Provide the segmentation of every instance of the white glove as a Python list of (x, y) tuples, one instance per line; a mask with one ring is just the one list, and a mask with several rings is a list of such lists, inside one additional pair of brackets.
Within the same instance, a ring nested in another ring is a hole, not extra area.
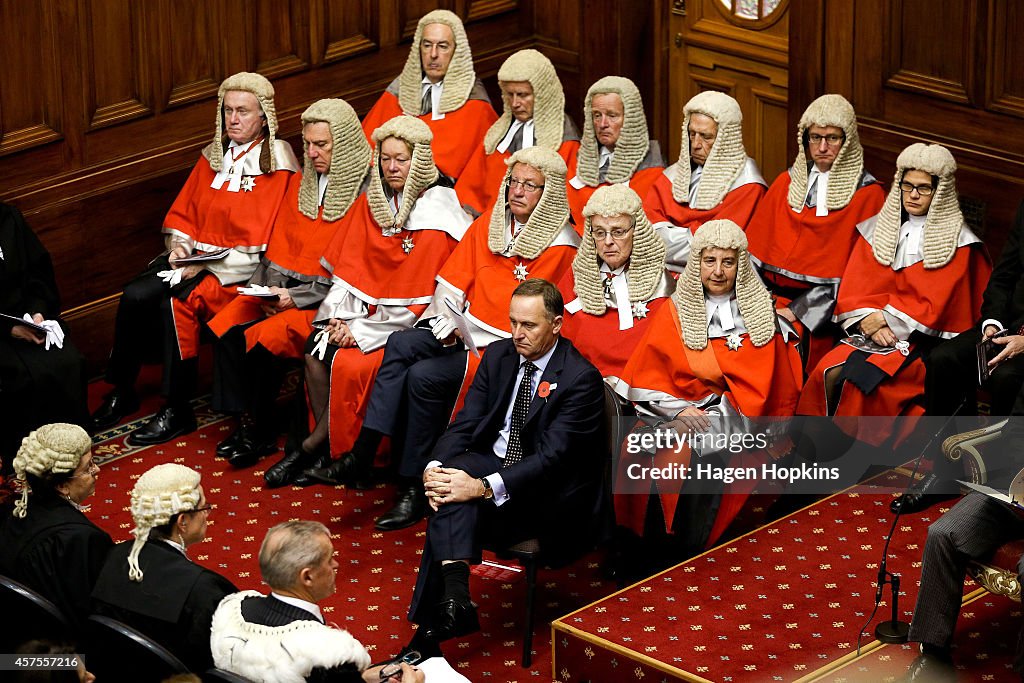
[(261, 297), (272, 297), (277, 295), (271, 292), (269, 287), (263, 285), (254, 284), (236, 288), (239, 294)]
[(443, 343), (450, 337), (457, 327), (456, 323), (450, 318), (443, 316), (439, 316), (430, 320), (431, 329), (434, 336)]
[(46, 332), (45, 343), (45, 350), (49, 350), (51, 345), (55, 345), (58, 348), (63, 348), (63, 341), (65, 336), (64, 332), (57, 321), (51, 320), (45, 320), (39, 323), (35, 323), (34, 319), (27, 313), (22, 317), (27, 321), (45, 328)]
[(321, 361), (324, 360), (330, 336), (330, 331), (327, 329), (321, 329), (315, 336), (315, 345), (309, 354)]
[(169, 287), (173, 287), (181, 282), (183, 274), (183, 269), (173, 269), (160, 271), (157, 274)]

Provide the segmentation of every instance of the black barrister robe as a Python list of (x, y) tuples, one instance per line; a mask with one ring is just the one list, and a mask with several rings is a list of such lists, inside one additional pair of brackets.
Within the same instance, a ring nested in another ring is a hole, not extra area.
[[(66, 335), (62, 349), (52, 345), (48, 351), (41, 345), (11, 337), (12, 322), (0, 319), (0, 425), (0, 455), (9, 467), (23, 436), (40, 425), (52, 422), (70, 422), (89, 428), (82, 357)], [(21, 317), (26, 313), (41, 313), (45, 319), (58, 319), (59, 299), (50, 256), (16, 208), (0, 202), (0, 313)]]
[(0, 522), (0, 573), (24, 584), (51, 600), (72, 621), (81, 623), (90, 613), (90, 594), (113, 543), (109, 535), (94, 524), (69, 502), (52, 494), (30, 493), (26, 518), (19, 518), (9, 515)]
[(144, 546), (138, 559), (144, 576), (141, 582), (130, 581), (128, 574), (128, 557), (133, 541), (118, 543), (111, 551), (93, 592), (96, 613), (108, 616), (129, 625), (166, 647), (193, 671), (202, 671), (213, 666), (210, 644), (211, 619), (219, 603), (225, 596), (238, 590), (229, 580), (192, 562), (176, 548), (161, 540), (151, 539)]

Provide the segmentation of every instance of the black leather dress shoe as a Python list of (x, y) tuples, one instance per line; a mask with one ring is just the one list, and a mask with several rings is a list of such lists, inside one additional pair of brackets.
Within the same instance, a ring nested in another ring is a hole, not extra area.
[(231, 466), (238, 468), (247, 468), (257, 463), (262, 457), (274, 453), (278, 450), (276, 435), (263, 433), (251, 427), (244, 426), (237, 431), (242, 432), (238, 438), (233, 449), (224, 455)]
[(237, 449), (240, 440), (244, 434), (243, 426), (239, 423), (229, 436), (217, 444), (216, 451), (217, 457), (226, 458)]
[(118, 424), (125, 417), (137, 411), (140, 405), (139, 400), (134, 392), (115, 388), (105, 396), (102, 405), (92, 414), (95, 430), (102, 430), (110, 428)]
[(372, 465), (372, 458), (364, 462), (352, 452), (347, 452), (339, 459), (326, 467), (306, 470), (304, 474), (317, 482), (332, 485), (343, 484), (358, 489), (364, 489), (373, 488), (370, 479)]
[(957, 681), (957, 677), (955, 668), (950, 660), (929, 654), (921, 654), (910, 665), (905, 675), (901, 680), (906, 683), (936, 683)]
[(417, 523), (426, 516), (428, 506), (422, 483), (416, 483), (399, 488), (394, 506), (388, 511), (375, 520), (375, 528), (384, 531), (391, 531), (406, 528)]
[(476, 606), (471, 602), (463, 602), (448, 598), (439, 603), (434, 623), (424, 633), (424, 638), (438, 643), (446, 640), (475, 632), (480, 629)]
[(173, 408), (169, 406), (164, 406), (151, 418), (147, 422), (130, 434), (127, 440), (131, 445), (151, 445), (164, 443), (180, 435), (189, 433), (195, 430), (197, 426), (194, 413), (190, 408)]
[(908, 514), (923, 511), (935, 503), (957, 496), (953, 493), (939, 493), (942, 481), (937, 475), (930, 473), (906, 493), (902, 494), (890, 503), (890, 508), (893, 514)]
[(329, 454), (324, 453), (316, 457), (311, 464), (299, 471), (292, 481), (293, 485), (302, 487), (306, 487), (323, 483), (309, 476), (310, 471), (327, 467), (331, 465), (332, 460)]
[(264, 476), (267, 488), (277, 488), (296, 483), (297, 479), (302, 475), (305, 469), (316, 466), (327, 466), (330, 462), (329, 455), (326, 462), (321, 463), (317, 455), (306, 452), (300, 447), (287, 452), (285, 456), (265, 472)]

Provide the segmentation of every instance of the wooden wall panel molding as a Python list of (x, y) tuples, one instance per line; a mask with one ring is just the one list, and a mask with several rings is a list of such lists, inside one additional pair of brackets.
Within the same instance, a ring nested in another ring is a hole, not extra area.
[(201, 0), (182, 0), (148, 4), (156, 13), (156, 25), (160, 27), (157, 60), (162, 67), (166, 95), (164, 109), (170, 109), (201, 101), (216, 95), (220, 83), (228, 74), (240, 69), (230, 70), (226, 53), (232, 51), (241, 54), (244, 60), (245, 39), (237, 25), (232, 25), (233, 32), (228, 32), (222, 20), (219, 3), (208, 3)]
[[(438, 1), (434, 0), (403, 0), (398, 3), (396, 16), (398, 27), (398, 43), (411, 43), (413, 37), (420, 18), (433, 9), (445, 9), (458, 12), (453, 0)], [(459, 16), (465, 16), (464, 12)]]
[(151, 115), (153, 86), (149, 51), (147, 47), (149, 37), (145, 21), (143, 4), (124, 0), (97, 3), (80, 0), (78, 6), (79, 12), (83, 19), (79, 24), (83, 69), (85, 73), (87, 115), (90, 119), (86, 130), (91, 131)]
[(308, 31), (310, 10), (309, 0), (259, 0), (257, 3), (245, 3), (246, 16), (243, 24), (252, 28), (246, 32), (246, 38), (252, 42), (253, 57), (249, 61), (255, 65), (252, 70), (260, 73), (272, 81), (308, 69), (310, 65), (310, 36)]
[(378, 31), (377, 15), (370, 0), (347, 0), (343, 3), (322, 0), (315, 5), (319, 10), (318, 15), (322, 20), (323, 35), (319, 63), (328, 64), (351, 58), (377, 49), (381, 44), (381, 37)]
[(57, 61), (61, 51), (55, 41), (57, 35), (56, 12), (52, 2), (2, 2), (0, 6), (0, 26), (23, 26), (32, 40), (0, 40), (0, 61), (4, 66), (3, 84), (0, 88), (0, 158), (13, 153), (38, 147), (63, 139), (61, 120), (63, 113), (62, 89)]
[(1024, 116), (1024, 70), (1020, 69), (1024, 61), (1024, 45), (1020, 39), (1021, 28), (1024, 24), (1024, 4), (1017, 2), (997, 2), (990, 13), (987, 32), (989, 56), (988, 86), (986, 90), (986, 108), (992, 111), (1010, 115), (1020, 118)]
[(974, 89), (974, 74), (977, 68), (977, 9), (975, 1), (937, 3), (930, 0), (891, 0), (889, 16), (887, 86), (964, 104), (971, 103)]
[(758, 160), (761, 172), (768, 183), (790, 166), (790, 158), (786, 152), (786, 146), (777, 144), (778, 137), (795, 137), (795, 132), (791, 135), (787, 126), (788, 100), (784, 91), (750, 87), (751, 107), (747, 110), (744, 127), (749, 133), (750, 144), (747, 149), (748, 155)]
[(468, 11), (462, 15), (467, 17), (469, 21), (472, 21), (494, 17), (504, 13), (516, 11), (520, 9), (518, 0), (468, 0)]

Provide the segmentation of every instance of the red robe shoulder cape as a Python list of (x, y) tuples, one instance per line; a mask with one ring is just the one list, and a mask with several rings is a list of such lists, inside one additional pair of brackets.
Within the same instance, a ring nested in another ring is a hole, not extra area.
[(765, 187), (758, 182), (750, 182), (729, 191), (718, 205), (706, 210), (699, 210), (677, 202), (672, 195), (672, 180), (662, 171), (644, 197), (643, 206), (650, 221), (654, 224), (667, 221), (675, 226), (689, 228), (692, 233), (705, 222), (717, 219), (728, 219), (745, 229), (765, 193)]
[[(692, 402), (701, 402), (711, 394), (727, 401), (746, 417), (776, 416), (785, 417), (794, 415), (802, 383), (802, 365), (795, 344), (786, 342), (779, 333), (765, 346), (755, 347), (746, 334), (742, 335), (742, 344), (737, 351), (728, 350), (725, 338), (713, 338), (702, 353), (712, 352), (721, 372), (713, 376), (702, 370), (692, 367), (685, 349), (675, 303), (671, 301), (658, 310), (622, 374), (622, 383), (631, 393), (649, 391)], [(710, 547), (738, 515), (756, 482), (736, 481), (727, 487), (707, 542)], [(645, 495), (619, 494), (614, 497), (617, 522), (642, 533), (647, 501)], [(656, 480), (668, 532), (674, 516), (681, 484), (672, 480)], [(769, 457), (761, 451), (732, 454), (726, 466), (758, 466)], [(689, 463), (689, 450), (684, 453), (660, 452), (655, 457), (655, 466), (663, 466), (673, 462)]]
[[(507, 170), (505, 162), (512, 154), (505, 152), (500, 152), (496, 150), (490, 154), (486, 154), (481, 140), (458, 180), (455, 188), (462, 206), (472, 208), (476, 213), (484, 214), (496, 200), (500, 185)], [(579, 147), (579, 139), (563, 139), (557, 151), (568, 167), (576, 157)]]
[[(922, 261), (897, 271), (881, 264), (874, 257), (870, 243), (861, 237), (855, 246), (839, 290), (836, 316), (859, 311), (886, 310), (913, 321), (912, 327), (925, 334), (948, 339), (970, 328), (979, 317), (982, 297), (991, 272), (991, 264), (983, 244), (975, 243), (959, 247), (951, 261), (940, 269), (925, 269)], [(916, 399), (923, 395), (925, 368), (920, 357), (908, 362), (901, 353), (871, 354), (868, 361), (884, 370), (889, 377), (867, 396), (850, 381), (844, 384), (836, 416), (910, 416), (923, 414), (923, 408)], [(845, 362), (854, 349), (846, 344), (839, 344), (823, 358), (808, 378), (807, 384), (801, 396), (798, 413), (809, 415), (826, 415), (824, 376), (825, 370)], [(859, 439), (877, 445), (885, 441), (892, 432), (890, 423), (873, 419), (859, 428), (856, 420), (840, 420), (840, 425)]]
[[(434, 136), (431, 146), (436, 165), (441, 172), (452, 179), (459, 179), (477, 148), (482, 148), (482, 142), (486, 132), (498, 117), (490, 103), (479, 99), (468, 99), (458, 110), (446, 113), (442, 119), (433, 120), (431, 114), (421, 115), (417, 117), (429, 126)], [(363, 130), (371, 145), (373, 131), (392, 118), (403, 114), (397, 96), (386, 90), (364, 118), (362, 124)]]
[(750, 254), (761, 263), (770, 279), (780, 270), (793, 274), (799, 279), (795, 282), (789, 278), (782, 277), (784, 286), (799, 286), (802, 279), (809, 278), (808, 282), (835, 280), (842, 277), (859, 235), (856, 225), (880, 212), (886, 196), (881, 183), (875, 182), (858, 189), (845, 208), (829, 211), (827, 216), (817, 217), (813, 208), (803, 207), (802, 211), (796, 213), (788, 204), (790, 174), (786, 170), (772, 184), (746, 228)]
[[(330, 222), (322, 220), (322, 206), (316, 219), (310, 219), (298, 210), (298, 197), (302, 174), (293, 174), (282, 209), (278, 214), (265, 257), (277, 271), (305, 281), (320, 280), (329, 281), (331, 276), (320, 262), (321, 256), (341, 224), (341, 220)], [(258, 343), (273, 353), (282, 357), (300, 358), (306, 338), (310, 332), (316, 309), (296, 309), (280, 312), (247, 329), (245, 334), (249, 350)], [(242, 295), (236, 298), (219, 312), (209, 323), (210, 329), (218, 336), (222, 336), (233, 326), (263, 319), (263, 298)]]
[(488, 212), (478, 217), (469, 228), (464, 238), (438, 273), (438, 280), (463, 293), (469, 308), (466, 314), (484, 327), (489, 327), (497, 334), (509, 337), (509, 303), (513, 291), (523, 281), (516, 278), (516, 270), (520, 265), (525, 269), (527, 278), (541, 278), (557, 284), (577, 253), (575, 245), (548, 246), (535, 260), (514, 255), (508, 256), (493, 253), (488, 246), (488, 230), (491, 216)]
[(177, 231), (195, 240), (197, 250), (206, 251), (219, 248), (234, 248), (251, 253), (265, 249), (293, 172), (284, 170), (252, 177), (254, 184), (252, 191), (229, 192), (226, 184), (217, 191), (210, 186), (216, 175), (205, 158), (201, 157), (195, 166), (164, 220), (164, 232)]
[[(583, 235), (585, 223), (582, 211), (589, 199), (598, 188), (610, 185), (606, 182), (600, 184), (596, 187), (585, 185), (579, 189), (574, 188), (571, 184), (567, 184), (567, 193), (571, 211), (577, 233)], [(636, 192), (641, 199), (647, 196), (657, 179), (663, 176), (664, 168), (659, 166), (638, 169), (628, 181), (628, 186)], [(578, 156), (573, 156), (569, 168), (567, 177), (571, 181), (577, 174)]]
[[(561, 334), (572, 341), (578, 350), (606, 377), (620, 377), (627, 362), (648, 328), (656, 313), (669, 298), (659, 297), (646, 303), (648, 312), (645, 318), (634, 318), (633, 327), (625, 330), (619, 330), (618, 309), (608, 308), (603, 315), (594, 315), (581, 310), (576, 313), (565, 312)], [(566, 304), (576, 298), (573, 273), (570, 267), (558, 285)]]

